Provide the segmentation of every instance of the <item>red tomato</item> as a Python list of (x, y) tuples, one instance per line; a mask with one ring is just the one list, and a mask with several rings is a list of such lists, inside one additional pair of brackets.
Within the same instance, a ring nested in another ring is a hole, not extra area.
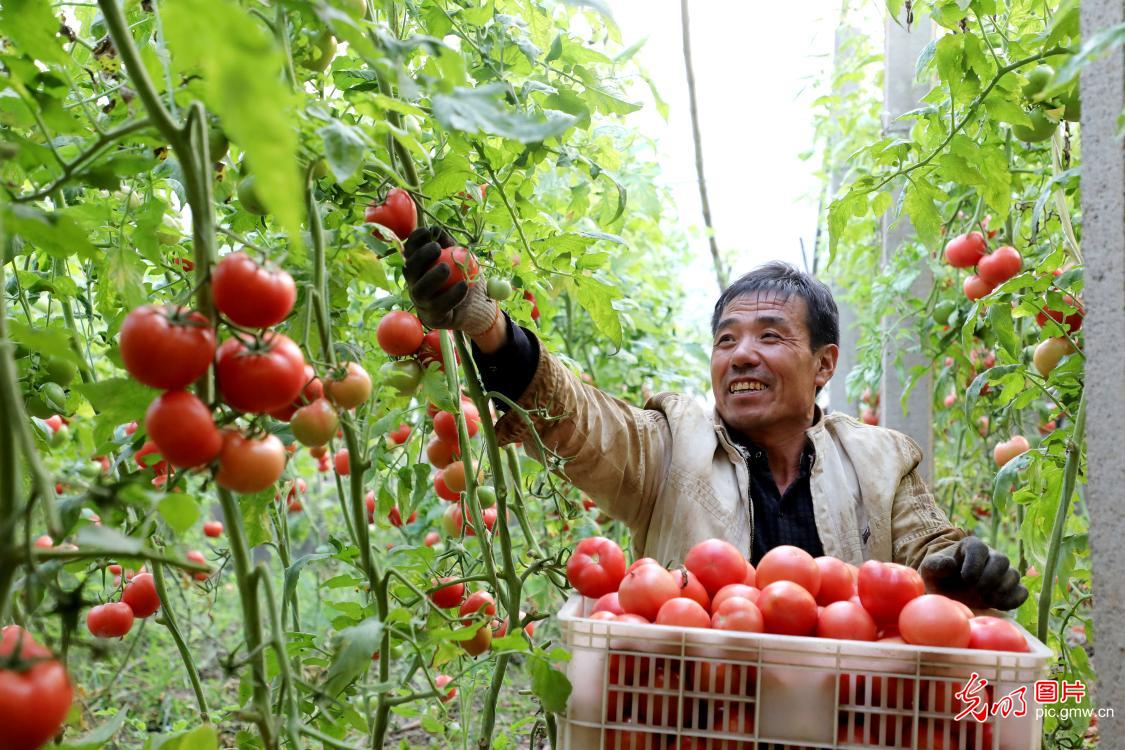
[(333, 455), (333, 463), (336, 473), (341, 476), (346, 476), (350, 474), (350, 454), (348, 448), (341, 448)]
[(1018, 251), (1009, 246), (1002, 246), (980, 260), (977, 265), (977, 273), (983, 281), (993, 286), (999, 285), (1019, 273), (1022, 265), (1022, 259)]
[[(605, 729), (603, 750), (664, 750), (666, 740), (664, 736), (649, 732), (627, 730), (629, 729)], [(630, 718), (620, 723), (629, 724), (634, 724)]]
[(178, 468), (193, 468), (209, 463), (217, 456), (222, 444), (221, 435), (207, 406), (193, 394), (180, 390), (171, 390), (162, 394), (152, 401), (146, 413), (145, 424), (147, 433), (165, 459)]
[(460, 449), (457, 443), (449, 443), (440, 439), (436, 438), (429, 442), (426, 450), (427, 460), (436, 468), (444, 468), (450, 463), (455, 455), (460, 455)]
[[(432, 362), (438, 362), (440, 370), (444, 371), (444, 360), (441, 348), (441, 342), (440, 340), (441, 330), (435, 329), (426, 334), (420, 347), (418, 353), (418, 358), (423, 367), (427, 367)], [(454, 348), (455, 357), (458, 364), (460, 363), (459, 355)]]
[(874, 641), (877, 636), (877, 627), (873, 618), (860, 606), (846, 600), (829, 603), (819, 614), (816, 633), (817, 637), (847, 640)]
[(435, 475), (433, 482), (435, 492), (441, 499), (455, 503), (460, 500), (460, 493), (452, 491), (448, 486), (444, 477), (444, 470), (439, 470)]
[(130, 631), (134, 620), (134, 614), (129, 605), (123, 602), (115, 602), (95, 606), (87, 614), (87, 625), (90, 633), (97, 637), (107, 638), (122, 637)]
[(23, 669), (0, 668), (0, 724), (5, 750), (36, 750), (46, 745), (59, 731), (71, 706), (73, 690), (65, 669), (59, 661), (49, 658), (50, 652), (37, 643), (20, 626), (10, 625), (3, 628), (0, 644), (0, 659), (6, 661), (14, 655), (24, 661), (38, 660)]
[(1044, 305), (1046, 313), (1037, 313), (1036, 319), (1037, 323), (1041, 328), (1047, 325), (1048, 318), (1056, 322), (1065, 330), (1069, 327), (1069, 331), (1073, 333), (1081, 328), (1084, 318), (1084, 307), (1070, 295), (1065, 295), (1062, 300), (1066, 305), (1076, 308), (1076, 312), (1068, 314), (1051, 308)]
[(615, 615), (621, 614), (625, 614), (625, 610), (621, 607), (618, 593), (615, 591), (605, 594), (598, 598), (591, 610), (591, 615), (601, 612), (608, 612)]
[(978, 300), (989, 294), (993, 290), (994, 286), (985, 281), (975, 274), (967, 277), (963, 283), (963, 291), (967, 298), (972, 301)]
[(604, 537), (596, 536), (581, 540), (567, 562), (567, 576), (571, 585), (582, 595), (591, 598), (598, 598), (617, 590), (625, 575), (626, 566), (624, 553), (616, 542)]
[(50, 429), (52, 433), (57, 432), (64, 426), (65, 422), (61, 415), (55, 414), (44, 420), (44, 424)]
[(409, 424), (401, 423), (397, 428), (389, 433), (388, 434), (392, 441), (397, 445), (402, 445), (406, 443), (411, 435), (412, 429)]
[[(403, 522), (399, 508), (395, 506), (388, 511), (388, 520), (393, 527), (400, 528), (403, 526)], [(417, 518), (417, 511), (415, 511), (407, 518), (406, 523), (413, 523)]]
[(219, 457), (219, 469), (215, 477), (216, 483), (227, 489), (244, 494), (257, 493), (273, 485), (283, 473), (286, 460), (286, 452), (279, 438), (271, 434), (258, 438), (242, 436), (237, 430), (224, 430), (222, 447)]
[[(185, 558), (189, 561), (205, 566), (207, 565), (206, 559), (202, 552), (197, 550), (193, 550), (186, 553)], [(199, 571), (192, 574), (195, 580), (200, 581), (204, 581), (208, 579), (210, 573)]]
[(695, 575), (685, 567), (673, 568), (669, 570), (675, 578), (681, 589), (680, 596), (694, 600), (702, 606), (705, 610), (709, 611), (711, 606), (711, 599), (704, 587)]
[(421, 321), (414, 315), (405, 311), (392, 311), (383, 317), (378, 324), (376, 332), (377, 341), (385, 353), (392, 356), (410, 356), (415, 354), (422, 343), (424, 336), (424, 331)]
[(441, 522), (442, 528), (445, 534), (450, 537), (460, 537), (463, 531), (464, 525), (463, 511), (460, 503), (454, 503), (447, 507), (442, 516)]
[[(440, 674), (435, 677), (435, 685), (439, 692), (449, 685), (452, 681), (453, 678), (447, 675)], [(448, 702), (456, 696), (457, 692), (457, 688), (455, 687), (447, 691), (444, 696), (439, 696), (442, 702)]]
[(640, 565), (625, 575), (618, 590), (620, 603), (627, 613), (639, 615), (650, 622), (654, 620), (661, 606), (667, 601), (679, 596), (680, 588), (674, 576), (658, 564), (654, 565)]
[[(433, 419), (435, 435), (440, 439), (452, 445), (458, 443), (458, 432), (456, 422), (456, 417), (452, 412), (442, 411), (436, 414)], [(481, 420), (477, 408), (472, 404), (462, 402), (462, 412), (465, 419), (467, 431), (470, 438), (477, 434)]]
[(237, 336), (226, 340), (218, 349), (216, 371), (220, 393), (231, 407), (243, 412), (265, 413), (288, 405), (300, 394), (305, 384), (304, 370), (305, 362), (300, 349), (286, 336), (268, 331), (262, 338), (261, 345), (251, 342), (249, 349)]
[(435, 265), (445, 265), (451, 270), (449, 275), (438, 291), (444, 291), (452, 287), (459, 282), (467, 280), (471, 283), (479, 274), (479, 265), (475, 257), (465, 248), (458, 246), (442, 248)]
[[(444, 609), (460, 606), (465, 601), (464, 592), (465, 587), (463, 583), (452, 583), (434, 589), (430, 594), (431, 601), (437, 606)], [(446, 577), (434, 582), (434, 584), (456, 580), (450, 577)]]
[(950, 265), (957, 268), (970, 268), (976, 265), (984, 257), (987, 247), (983, 234), (979, 232), (973, 232), (955, 237), (948, 242), (944, 251), (946, 262)]
[(471, 656), (475, 657), (483, 653), (488, 650), (491, 644), (493, 633), (491, 628), (487, 623), (479, 627), (471, 639), (460, 641), (461, 648)]
[(460, 607), (459, 612), (462, 618), (462, 625), (470, 625), (475, 619), (471, 616), (479, 612), (488, 617), (493, 617), (496, 613), (496, 605), (493, 597), (488, 591), (475, 591), (466, 598)]
[(756, 603), (760, 592), (756, 587), (744, 584), (731, 584), (719, 590), (711, 600), (711, 611), (715, 612), (726, 598), (736, 596), (744, 598)]
[(429, 531), (424, 538), (424, 545), (428, 547), (432, 547), (441, 541), (441, 535), (436, 531)]
[(449, 491), (453, 493), (459, 493), (465, 491), (467, 487), (464, 465), (462, 461), (453, 461), (444, 468), (439, 473)]
[(644, 557), (636, 560), (626, 568), (626, 575), (642, 565), (651, 564), (659, 565), (660, 563), (653, 558), (648, 557)]
[(532, 307), (530, 315), (533, 321), (538, 322), (540, 318), (540, 312), (538, 308), (536, 299), (533, 293), (526, 289), (523, 293), (523, 298), (531, 303)]
[(807, 590), (798, 584), (787, 580), (780, 580), (762, 587), (757, 604), (762, 614), (766, 632), (779, 634), (805, 636), (812, 635), (816, 627), (818, 617), (817, 606), (814, 598)]
[(227, 255), (213, 268), (211, 289), (216, 308), (231, 321), (240, 326), (248, 328), (265, 328), (281, 322), (292, 310), (296, 297), (296, 287), (293, 279), (289, 273), (281, 269), (261, 266), (244, 252), (239, 251)]
[(742, 582), (745, 585), (757, 588), (757, 579), (755, 567), (747, 561), (747, 574), (745, 578)]
[(291, 430), (295, 439), (302, 444), (311, 447), (321, 446), (328, 442), (336, 432), (339, 427), (339, 417), (335, 408), (324, 398), (318, 398), (311, 403), (298, 409), (293, 415), (290, 421)]
[(872, 616), (877, 624), (884, 625), (897, 622), (902, 608), (911, 600), (924, 594), (925, 588), (921, 576), (915, 569), (893, 563), (873, 561), (866, 561), (859, 569), (858, 580), (858, 594), (863, 606)]
[(203, 528), (204, 533), (207, 537), (216, 538), (222, 535), (224, 528), (222, 523), (218, 521), (210, 521), (204, 523)]
[(1002, 651), (1025, 652), (1029, 650), (1026, 639), (1016, 626), (1009, 621), (1004, 619), (990, 616), (977, 616), (970, 620), (970, 635), (969, 648)]
[(709, 539), (694, 545), (689, 551), (684, 562), (685, 567), (697, 576), (710, 597), (726, 585), (734, 583), (741, 583), (747, 576), (746, 561), (742, 553), (730, 543), (719, 539)]
[(609, 621), (617, 619), (615, 613), (607, 610), (600, 610), (589, 614), (588, 618), (592, 620), (603, 621)]
[(166, 308), (146, 304), (131, 311), (121, 325), (119, 347), (125, 368), (137, 381), (154, 388), (167, 389), (182, 389), (203, 375), (210, 366), (215, 353), (215, 335), (207, 319), (199, 313), (181, 308)]
[(715, 629), (748, 632), (764, 632), (764, 619), (762, 613), (753, 602), (740, 596), (728, 596), (715, 608), (711, 620), (711, 626)]
[(902, 609), (898, 619), (900, 633), (907, 643), (918, 645), (959, 648), (964, 648), (969, 645), (971, 632), (969, 619), (957, 604), (945, 596), (926, 594), (910, 600)]
[(657, 613), (655, 621), (658, 624), (685, 627), (710, 628), (711, 620), (707, 613), (706, 609), (694, 600), (684, 597), (675, 597), (663, 603)]
[(818, 605), (825, 606), (833, 602), (847, 600), (856, 593), (856, 583), (847, 563), (833, 557), (824, 556), (814, 559), (820, 571), (820, 586), (816, 598)]
[[(659, 667), (646, 682), (646, 687), (652, 688), (651, 692), (636, 694), (636, 716), (642, 722), (650, 726), (671, 727), (680, 725), (680, 712), (679, 699), (676, 694), (680, 688), (680, 676), (677, 670)], [(696, 606), (694, 602), (688, 600), (688, 604)]]
[(372, 392), (372, 382), (370, 376), (362, 366), (354, 362), (349, 362), (346, 366), (346, 371), (334, 372), (324, 381), (324, 389), (326, 397), (340, 408), (347, 410), (355, 408), (367, 402)]
[(143, 572), (132, 578), (123, 591), (121, 600), (129, 606), (135, 616), (139, 618), (147, 618), (160, 608), (160, 600), (156, 590), (154, 579), (151, 573)]
[(818, 595), (820, 586), (820, 569), (812, 556), (802, 549), (789, 545), (781, 545), (770, 550), (760, 560), (756, 573), (757, 587), (763, 590), (775, 581), (792, 581), (803, 587), (814, 597)]
[(315, 372), (311, 366), (306, 365), (304, 369), (305, 384), (297, 399), (286, 406), (270, 411), (270, 416), (281, 421), (289, 422), (297, 410), (306, 404), (310, 404), (323, 396), (323, 384), (320, 379), (315, 376)]
[[(406, 190), (399, 188), (393, 188), (388, 193), (383, 203), (379, 205), (373, 201), (365, 208), (365, 222), (379, 224), (390, 230), (401, 240), (405, 240), (417, 227), (417, 208), (411, 196)], [(388, 239), (376, 229), (372, 234), (384, 240)]]

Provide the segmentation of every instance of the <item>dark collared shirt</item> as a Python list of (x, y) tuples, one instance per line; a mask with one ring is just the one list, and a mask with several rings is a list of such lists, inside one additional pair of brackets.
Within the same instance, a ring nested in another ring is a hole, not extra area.
[[(743, 437), (731, 431), (731, 436), (747, 455), (754, 524), (752, 562), (756, 566), (767, 551), (779, 545), (794, 545), (816, 557), (824, 554), (815, 521), (810, 486), (810, 475), (815, 455), (811, 443), (807, 443), (801, 457), (798, 476), (783, 495), (779, 492), (771, 473), (765, 452)], [(506, 314), (508, 336), (505, 345), (493, 354), (486, 354), (473, 344), (473, 359), (477, 363), (485, 388), (500, 393), (515, 401), (520, 398), (532, 380), (539, 360), (539, 342), (534, 333), (514, 324)], [(499, 412), (506, 412), (509, 405), (495, 398), (494, 402)]]

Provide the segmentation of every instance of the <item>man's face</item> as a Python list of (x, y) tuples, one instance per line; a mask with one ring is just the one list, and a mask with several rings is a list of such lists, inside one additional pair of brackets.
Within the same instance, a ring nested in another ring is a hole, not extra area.
[(839, 348), (829, 343), (815, 352), (810, 349), (810, 334), (806, 324), (807, 304), (803, 298), (792, 294), (787, 300), (777, 294), (755, 293), (734, 298), (723, 311), (714, 337), (711, 361), (712, 384), (719, 414), (729, 426), (749, 436), (806, 428), (813, 417), (816, 387), (826, 385), (834, 370)]

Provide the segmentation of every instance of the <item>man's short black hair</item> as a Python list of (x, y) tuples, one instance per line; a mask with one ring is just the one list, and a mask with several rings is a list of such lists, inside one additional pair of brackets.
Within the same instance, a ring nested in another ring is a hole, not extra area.
[(810, 334), (810, 345), (814, 352), (826, 344), (839, 344), (839, 317), (837, 305), (829, 288), (821, 281), (789, 264), (779, 261), (771, 261), (749, 272), (730, 285), (723, 291), (715, 305), (711, 323), (712, 335), (716, 333), (723, 312), (727, 305), (735, 299), (749, 294), (764, 293), (776, 293), (786, 300), (793, 294), (805, 300), (807, 309), (806, 326)]

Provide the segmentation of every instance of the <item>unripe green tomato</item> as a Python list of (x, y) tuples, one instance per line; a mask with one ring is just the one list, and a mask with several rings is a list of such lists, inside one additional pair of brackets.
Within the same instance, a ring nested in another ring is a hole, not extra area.
[(404, 395), (408, 395), (414, 392), (420, 384), (423, 372), (418, 362), (412, 359), (408, 359), (385, 363), (380, 370), (383, 381)]
[(367, 4), (366, 0), (339, 0), (339, 8), (356, 20), (361, 20), (366, 16), (367, 10)]
[(1045, 65), (1039, 65), (1028, 74), (1028, 81), (1023, 87), (1022, 92), (1024, 97), (1030, 102), (1035, 102), (1041, 93), (1046, 87), (1054, 75), (1054, 70), (1051, 66)]
[(255, 175), (249, 175), (240, 182), (237, 188), (237, 197), (239, 202), (243, 209), (249, 213), (261, 216), (265, 215), (269, 212), (261, 201), (255, 189)]
[(955, 303), (949, 300), (943, 300), (934, 307), (933, 317), (936, 322), (943, 325), (948, 323), (953, 313), (956, 309)]
[(155, 233), (157, 241), (161, 244), (166, 245), (178, 245), (182, 238), (181, 232), (178, 228), (164, 220), (161, 224), (156, 227)]
[(329, 174), (329, 170), (327, 162), (325, 158), (320, 158), (312, 162), (310, 169), (311, 176), (315, 180), (319, 180), (324, 178)]
[(67, 425), (64, 424), (52, 433), (49, 439), (49, 444), (52, 446), (59, 446), (64, 444), (70, 440), (70, 431)]
[(304, 68), (317, 73), (323, 72), (331, 62), (336, 53), (337, 43), (334, 37), (325, 30), (313, 40), (310, 48), (304, 57), (298, 60), (298, 64)]
[(1027, 112), (1031, 122), (1031, 126), (1015, 125), (1011, 128), (1013, 133), (1020, 140), (1028, 143), (1045, 141), (1051, 138), (1057, 127), (1057, 123), (1051, 120), (1039, 106)]
[(74, 364), (67, 360), (55, 358), (49, 358), (41, 364), (44, 376), (49, 380), (62, 386), (67, 386), (72, 383), (77, 374), (77, 368)]
[(66, 408), (66, 391), (62, 386), (54, 382), (49, 382), (42, 386), (40, 393), (45, 403), (57, 412), (63, 412)]
[(490, 507), (496, 504), (497, 499), (495, 490), (492, 486), (482, 485), (477, 488), (477, 498), (482, 508)]
[(227, 153), (229, 148), (229, 140), (218, 124), (213, 122), (210, 126), (208, 132), (208, 145), (209, 155), (212, 162), (217, 162), (223, 159)]
[(499, 301), (503, 301), (507, 299), (512, 295), (513, 289), (511, 284), (507, 279), (494, 278), (490, 278), (487, 282), (486, 290), (489, 297), (494, 300)]

